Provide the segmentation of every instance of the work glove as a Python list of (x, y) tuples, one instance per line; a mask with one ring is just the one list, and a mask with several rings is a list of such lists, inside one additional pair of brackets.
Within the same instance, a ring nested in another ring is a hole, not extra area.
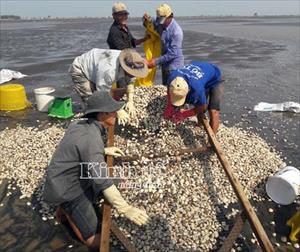
[(178, 123), (189, 117), (195, 116), (197, 113), (197, 112), (196, 108), (190, 109), (191, 110), (186, 110), (182, 112), (178, 111), (176, 111), (175, 107), (172, 105), (169, 92), (168, 91), (167, 100), (167, 105), (163, 115), (164, 118), (170, 120), (175, 123)]
[(182, 116), (181, 112), (176, 112), (175, 115), (174, 113), (170, 119), (172, 122), (177, 124), (181, 122), (185, 119), (183, 115)]
[(116, 187), (117, 186), (113, 185), (103, 191), (103, 194), (105, 198), (112, 206), (116, 208), (119, 214), (124, 214), (124, 216), (136, 224), (140, 226), (147, 223), (149, 219), (149, 217), (146, 213), (145, 211), (139, 209), (132, 206), (127, 203), (121, 195), (119, 191)]
[(130, 117), (134, 119), (135, 117), (136, 119), (136, 110), (134, 104), (134, 86), (133, 84), (129, 84), (127, 87), (127, 98), (128, 96), (127, 103), (125, 105), (125, 109), (128, 113)]
[(172, 115), (171, 121), (175, 123), (179, 123), (189, 117), (191, 117), (197, 115), (197, 112), (195, 108), (192, 109), (188, 110), (186, 110), (181, 112), (179, 111), (173, 114), (173, 117)]
[(142, 210), (129, 205), (128, 206), (128, 207), (123, 209), (124, 213), (124, 216), (136, 224), (140, 226), (146, 224), (148, 221), (149, 217), (146, 213), (146, 212)]
[(107, 147), (105, 148), (104, 149), (104, 154), (107, 155), (119, 157), (119, 156), (123, 156), (125, 155), (124, 152), (120, 149), (116, 147)]
[(170, 119), (172, 117), (175, 112), (175, 108), (172, 104), (170, 99), (170, 95), (168, 90), (167, 97), (167, 105), (165, 110), (163, 114), (164, 119)]
[(168, 105), (165, 110), (163, 114), (164, 119), (171, 119), (175, 112), (174, 107), (172, 105)]
[(118, 124), (123, 125), (124, 125), (128, 122), (129, 118), (129, 114), (123, 109), (119, 109), (121, 110), (117, 111), (117, 114)]

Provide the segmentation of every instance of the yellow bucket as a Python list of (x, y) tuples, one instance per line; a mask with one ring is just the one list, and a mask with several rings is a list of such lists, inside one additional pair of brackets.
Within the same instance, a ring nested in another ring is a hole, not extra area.
[(8, 84), (4, 85), (0, 85), (0, 110), (11, 111), (16, 110), (20, 110), (24, 109), (29, 106), (30, 106), (30, 102), (27, 99), (25, 89), (23, 85), (19, 84)]

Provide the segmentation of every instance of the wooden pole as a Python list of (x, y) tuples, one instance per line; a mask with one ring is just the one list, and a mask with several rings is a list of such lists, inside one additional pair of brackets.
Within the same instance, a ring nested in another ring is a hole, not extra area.
[[(109, 203), (105, 200), (103, 204), (103, 212), (101, 230), (101, 235), (99, 251), (102, 252), (109, 252), (109, 241), (111, 225), (111, 207)], [(112, 126), (108, 128), (108, 141), (107, 146), (110, 147), (114, 145), (114, 126)], [(113, 158), (113, 156), (107, 156), (107, 164), (109, 176), (110, 177), (112, 176)]]
[(137, 252), (137, 250), (128, 239), (122, 232), (117, 225), (112, 220), (111, 225), (111, 230), (112, 232), (129, 252)]
[[(103, 204), (102, 222), (101, 229), (101, 235), (99, 251), (104, 252), (109, 252), (109, 245), (110, 231), (114, 232), (113, 233), (126, 249), (131, 252), (136, 252), (136, 248), (132, 245), (128, 239), (122, 232), (115, 223), (112, 222), (111, 217), (111, 205), (105, 200)], [(114, 145), (114, 126), (112, 126), (108, 128), (108, 142), (107, 146), (110, 147)], [(113, 173), (112, 169), (113, 165), (113, 156), (107, 156), (107, 165), (108, 167), (109, 177), (112, 177)]]
[(207, 119), (198, 117), (198, 120), (200, 120), (204, 127), (207, 133), (211, 143), (223, 168), (241, 204), (249, 222), (257, 238), (262, 249), (267, 252), (273, 252), (274, 250), (273, 246), (268, 237), (257, 216), (251, 204), (245, 194), (240, 183), (235, 176), (225, 156), (225, 155), (221, 149), (221, 147), (217, 141), (215, 136), (211, 128)]
[(235, 219), (235, 223), (226, 239), (222, 245), (222, 246), (218, 252), (229, 252), (233, 246), (235, 240), (237, 239), (241, 232), (243, 228), (246, 218), (246, 217), (242, 211)]
[[(101, 235), (99, 251), (102, 252), (109, 252), (110, 229), (128, 251), (132, 252), (136, 252), (136, 250), (125, 235), (122, 232), (115, 223), (112, 222), (111, 217), (111, 207), (109, 203), (104, 199), (102, 216)], [(108, 127), (108, 141), (107, 146), (109, 147), (114, 146), (114, 126)], [(111, 95), (117, 100), (125, 94), (126, 89), (111, 89)], [(113, 173), (112, 168), (113, 170), (113, 156), (107, 156), (107, 165), (108, 169), (109, 177), (112, 177)]]
[[(152, 159), (156, 158), (160, 158), (168, 156), (178, 156), (186, 154), (189, 154), (202, 153), (207, 151), (207, 147), (199, 147), (197, 148), (192, 148), (180, 149), (176, 151), (167, 152), (163, 152), (155, 154), (146, 154), (142, 156), (145, 158), (152, 158)], [(126, 156), (116, 157), (116, 158), (118, 161), (127, 162), (138, 160), (140, 160), (141, 156), (136, 155), (134, 156)]]

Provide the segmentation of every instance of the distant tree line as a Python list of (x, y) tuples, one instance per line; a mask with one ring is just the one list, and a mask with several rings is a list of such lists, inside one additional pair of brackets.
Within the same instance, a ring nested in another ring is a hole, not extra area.
[(22, 18), (20, 16), (12, 15), (0, 15), (0, 19), (9, 19), (18, 20)]

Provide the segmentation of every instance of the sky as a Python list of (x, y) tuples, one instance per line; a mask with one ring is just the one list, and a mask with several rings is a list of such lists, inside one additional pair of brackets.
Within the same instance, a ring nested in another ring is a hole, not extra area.
[[(300, 0), (280, 0), (276, 1), (270, 0), (209, 0), (187, 1), (155, 1), (145, 0), (143, 1), (121, 1), (127, 5), (131, 17), (141, 17), (146, 12), (153, 16), (158, 5), (162, 3), (166, 3), (170, 5), (175, 16), (225, 15), (252, 16), (255, 12), (259, 15), (300, 15)], [(87, 0), (6, 0), (0, 0), (0, 15), (17, 15), (23, 17), (45, 17), (49, 16), (54, 17), (104, 17), (111, 16), (111, 7), (115, 1)]]

